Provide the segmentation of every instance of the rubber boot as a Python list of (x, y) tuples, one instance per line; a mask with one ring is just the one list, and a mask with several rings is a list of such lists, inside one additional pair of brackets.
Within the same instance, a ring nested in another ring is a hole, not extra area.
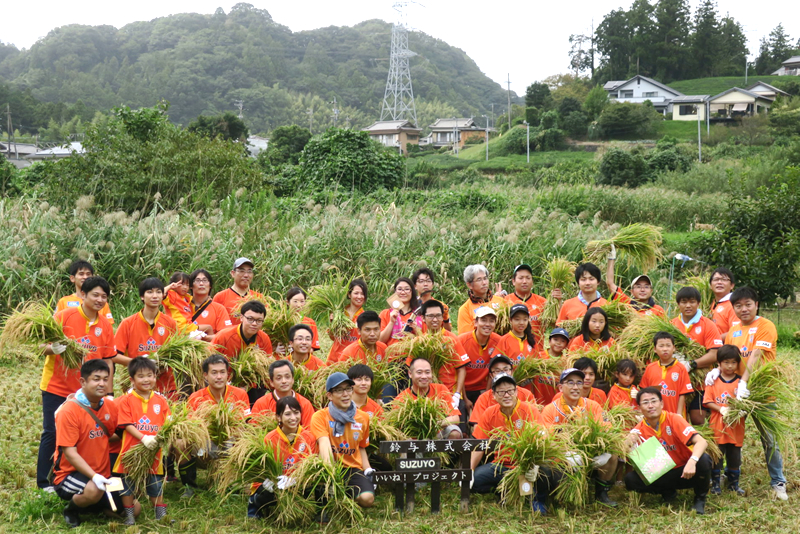
[(547, 500), (547, 495), (540, 495), (538, 492), (534, 497), (532, 501), (532, 511), (537, 512), (543, 516), (547, 515), (547, 506), (546, 508)]
[(125, 506), (123, 509), (123, 525), (130, 526), (135, 525), (135, 516), (134, 514), (135, 510), (134, 506)]
[(595, 479), (595, 497), (596, 501), (607, 506), (612, 507), (617, 507), (617, 502), (610, 499), (608, 493), (611, 488), (613, 484), (613, 480), (608, 482)]
[(738, 496), (743, 496), (747, 493), (745, 490), (739, 487), (740, 470), (726, 470), (727, 486), (728, 489), (735, 492)]
[(165, 504), (158, 504), (156, 505), (155, 506), (155, 516), (156, 520), (160, 520), (164, 518), (167, 514), (167, 505)]
[(195, 494), (193, 489), (197, 487), (196, 478), (197, 480), (197, 468), (195, 459), (191, 459), (190, 461), (179, 466), (179, 474), (181, 482), (185, 487), (185, 489), (182, 498), (189, 498)]
[[(720, 484), (721, 480), (721, 471), (718, 469), (713, 469), (711, 473), (711, 484), (710, 493), (713, 495), (721, 495), (721, 488)], [(727, 476), (727, 470), (726, 473)]]

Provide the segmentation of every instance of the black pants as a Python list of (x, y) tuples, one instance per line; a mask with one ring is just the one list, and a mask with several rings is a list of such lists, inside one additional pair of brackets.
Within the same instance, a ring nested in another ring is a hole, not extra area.
[(677, 467), (666, 473), (649, 485), (634, 471), (625, 475), (624, 480), (627, 490), (640, 493), (665, 494), (674, 490), (693, 489), (696, 498), (705, 498), (709, 490), (712, 465), (711, 459), (705, 452), (696, 465), (696, 473), (692, 478), (688, 479), (681, 478), (685, 466)]
[(53, 485), (48, 478), (51, 469), (53, 464), (53, 458), (56, 448), (56, 431), (54, 419), (55, 412), (61, 404), (66, 401), (66, 398), (42, 390), (43, 431), (41, 435), (37, 463), (37, 487), (42, 488)]
[(738, 471), (741, 466), (741, 452), (742, 448), (737, 446), (734, 444), (720, 444), (719, 446), (724, 456), (718, 461), (714, 467), (714, 471), (719, 472), (724, 468), (728, 471)]

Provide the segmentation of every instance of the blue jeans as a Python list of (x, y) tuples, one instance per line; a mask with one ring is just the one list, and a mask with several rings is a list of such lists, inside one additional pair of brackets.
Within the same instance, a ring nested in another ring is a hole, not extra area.
[(53, 486), (48, 477), (53, 464), (53, 458), (56, 448), (56, 431), (54, 417), (55, 412), (61, 404), (66, 401), (66, 398), (42, 390), (43, 431), (41, 435), (37, 461), (37, 486), (41, 488)]
[(479, 466), (475, 469), (473, 475), (474, 479), (471, 491), (477, 493), (486, 494), (497, 490), (498, 486), (504, 475), (509, 468), (502, 465), (492, 463), (488, 463)]
[(768, 472), (771, 479), (772, 486), (782, 483), (787, 483), (783, 473), (783, 459), (777, 443), (772, 434), (756, 422), (756, 426), (759, 432), (762, 445), (764, 449)]

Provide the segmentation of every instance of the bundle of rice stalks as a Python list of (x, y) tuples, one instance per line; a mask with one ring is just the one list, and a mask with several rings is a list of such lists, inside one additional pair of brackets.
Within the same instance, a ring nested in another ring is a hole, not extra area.
[(253, 301), (257, 301), (262, 302), (266, 307), (265, 297), (259, 295), (252, 291), (251, 291), (245, 296), (240, 298), (236, 305), (231, 309), (230, 316), (234, 318), (241, 318), (241, 310), (242, 306), (248, 302)]
[(626, 352), (617, 344), (605, 347), (599, 347), (591, 346), (576, 350), (570, 352), (567, 361), (567, 366), (571, 367), (578, 358), (585, 357), (590, 358), (596, 362), (598, 367), (597, 380), (605, 380), (612, 384), (615, 377), (614, 373), (618, 362), (623, 359), (632, 359), (637, 364), (637, 368), (641, 369), (645, 366), (642, 361), (632, 358), (630, 354)]
[(719, 446), (716, 442), (713, 429), (706, 423), (702, 425), (692, 425), (695, 430), (706, 440), (708, 444), (706, 452), (714, 463), (718, 462), (723, 456), (722, 452)]
[(63, 344), (68, 347), (60, 356), (62, 363), (66, 369), (79, 369), (83, 362), (86, 351), (74, 340), (65, 335), (62, 326), (54, 319), (52, 310), (46, 305), (35, 302), (30, 302), (23, 305), (6, 318), (0, 337), (0, 353), (16, 351), (23, 348), (35, 353), (41, 354), (40, 344), (57, 343)]
[(790, 363), (783, 361), (766, 361), (760, 360), (751, 371), (747, 384), (750, 394), (746, 399), (731, 398), (728, 402), (729, 411), (722, 421), (729, 426), (734, 425), (744, 417), (748, 417), (755, 423), (772, 434), (781, 448), (785, 449), (789, 447), (794, 448), (794, 441), (791, 437), (790, 432), (794, 427), (793, 420), (796, 416), (793, 408), (798, 399), (797, 393), (790, 387), (789, 377), (786, 368)]
[(387, 422), (381, 417), (374, 416), (370, 420), (369, 432), (370, 442), (369, 450), (370, 454), (378, 454), (378, 448), (381, 441), (400, 441), (411, 439), (399, 429)]
[(219, 403), (207, 402), (202, 404), (195, 410), (194, 417), (202, 420), (207, 427), (211, 442), (222, 448), (229, 442), (233, 440), (247, 427), (241, 406), (235, 403), (228, 403), (223, 400)]
[(582, 318), (577, 319), (567, 320), (562, 321), (560, 327), (565, 329), (568, 333), (571, 339), (573, 338), (581, 332)]
[(156, 352), (151, 354), (150, 358), (156, 361), (161, 371), (169, 367), (175, 373), (177, 382), (188, 382), (195, 389), (203, 387), (205, 383), (203, 376), (202, 365), (203, 360), (210, 355), (211, 344), (200, 340), (190, 338), (186, 330), (178, 330), (168, 338), (162, 346)]
[(561, 427), (569, 433), (571, 441), (571, 447), (583, 454), (590, 460), (595, 457), (605, 453), (624, 455), (625, 451), (625, 439), (628, 434), (620, 424), (622, 422), (618, 419), (611, 421), (598, 421), (590, 415), (584, 414), (582, 416), (573, 418), (569, 423)]
[(325, 462), (319, 455), (311, 455), (305, 459), (296, 467), (291, 476), (297, 483), (284, 491), (295, 501), (300, 501), (306, 499), (305, 495), (319, 494), (320, 499), (316, 504), (323, 516), (327, 515), (333, 523), (339, 523), (350, 526), (363, 520), (364, 516), (362, 509), (350, 495), (348, 485), (348, 468), (338, 461)]
[(266, 433), (270, 432), (279, 426), (275, 414), (270, 412), (264, 412), (255, 415), (251, 415), (249, 421), (250, 426), (254, 426), (262, 430)]
[(254, 425), (248, 425), (243, 428), (236, 441), (228, 450), (226, 455), (221, 461), (214, 475), (219, 488), (224, 489), (239, 481), (249, 485), (251, 483), (260, 483), (267, 479), (275, 480), (284, 473), (282, 463), (276, 458), (276, 452), (272, 442), (265, 441), (265, 437), (270, 431)]
[(273, 346), (280, 344), (288, 347), (289, 339), (289, 329), (293, 326), (302, 322), (302, 314), (298, 311), (291, 308), (286, 301), (282, 300), (267, 299), (267, 310), (262, 329), (269, 336)]
[(496, 309), (497, 318), (494, 332), (502, 336), (511, 331), (511, 326), (509, 314), (510, 310), (510, 305), (507, 301), (503, 301)]
[(615, 428), (630, 429), (637, 425), (641, 418), (641, 413), (632, 407), (633, 406), (622, 404), (618, 404), (612, 407), (604, 409), (604, 418), (612, 424)]
[(535, 357), (528, 357), (517, 362), (514, 368), (514, 377), (518, 384), (526, 380), (530, 380), (540, 376), (553, 376), (558, 377), (563, 369), (563, 363), (558, 359), (543, 359)]
[(272, 355), (268, 354), (254, 344), (246, 347), (239, 353), (237, 357), (230, 360), (231, 374), (230, 380), (232, 385), (244, 388), (248, 388), (253, 384), (268, 384), (270, 364), (275, 361)]
[[(325, 386), (326, 379), (334, 372), (341, 372), (346, 374), (352, 366), (361, 362), (360, 360), (353, 359), (334, 363), (312, 372), (308, 372), (300, 378), (297, 372), (295, 376), (295, 391), (309, 399), (316, 408), (326, 407), (328, 403)], [(368, 396), (372, 398), (380, 398), (383, 388), (388, 384), (397, 384), (404, 374), (404, 365), (400, 362), (392, 362), (384, 358), (380, 361), (372, 360), (367, 362), (374, 375)]]
[(601, 307), (608, 317), (608, 324), (611, 335), (616, 338), (621, 334), (622, 330), (630, 324), (639, 314), (629, 305), (623, 302), (616, 300), (610, 300)]
[(349, 303), (347, 295), (350, 281), (340, 277), (336, 277), (328, 283), (311, 288), (306, 305), (306, 310), (316, 321), (328, 324), (328, 332), (336, 339), (341, 340), (349, 333), (354, 326), (353, 322), (344, 310)]
[[(510, 433), (502, 431), (491, 437), (497, 440), (500, 448), (497, 453), (508, 459), (515, 467), (505, 473), (498, 487), (503, 504), (513, 506), (521, 510), (530, 500), (520, 493), (520, 478), (537, 466), (545, 466), (558, 469), (564, 465), (568, 442), (563, 433), (550, 433), (539, 424), (525, 424), (520, 430)], [(568, 471), (562, 483), (569, 483), (569, 477), (574, 475)]]
[(444, 420), (449, 416), (450, 409), (446, 402), (441, 399), (426, 397), (419, 397), (415, 398), (405, 397), (400, 400), (394, 400), (385, 407), (390, 410), (385, 417), (385, 423), (393, 426), (412, 439), (423, 440), (435, 439), (437, 435), (442, 428)]
[[(709, 281), (709, 277), (706, 275), (693, 275), (686, 278), (684, 286), (694, 287), (699, 291), (701, 298), (700, 308), (705, 316), (711, 317), (711, 309), (715, 301), (715, 296), (711, 288)], [(675, 291), (677, 292), (680, 288), (676, 287)], [(673, 302), (676, 295), (672, 295)]]
[(295, 368), (293, 391), (309, 400), (316, 409), (320, 409), (328, 405), (328, 403), (324, 386), (324, 379), (321, 383), (317, 375), (324, 375), (326, 379), (329, 374), (327, 371), (328, 367), (324, 367), (316, 371), (311, 371), (303, 367)]
[(552, 297), (552, 291), (556, 289), (561, 289), (564, 295), (574, 294), (577, 290), (577, 286), (574, 280), (574, 272), (577, 265), (563, 258), (554, 258), (547, 263), (546, 270), (546, 285), (548, 291), (545, 305), (539, 317), (543, 333), (549, 332), (555, 325), (562, 302), (557, 300)]
[(660, 228), (648, 224), (634, 223), (623, 228), (614, 236), (610, 239), (592, 241), (588, 243), (584, 251), (585, 260), (596, 263), (604, 262), (611, 250), (611, 244), (615, 246), (617, 253), (626, 256), (629, 263), (637, 265), (641, 272), (645, 273), (655, 268), (658, 262), (662, 257), (660, 250), (662, 239)]
[(173, 406), (173, 411), (170, 417), (159, 430), (156, 436), (160, 449), (150, 450), (140, 443), (128, 450), (123, 456), (122, 460), (126, 468), (128, 478), (139, 491), (143, 491), (146, 487), (151, 469), (159, 450), (166, 452), (171, 450), (179, 452), (186, 451), (192, 451), (207, 447), (210, 439), (207, 427), (203, 421), (195, 417), (185, 404)]
[(441, 369), (450, 364), (458, 363), (458, 356), (453, 342), (443, 334), (439, 333), (429, 333), (407, 338), (387, 348), (387, 357), (393, 361), (404, 360), (408, 357), (426, 359), (431, 365), (434, 377), (437, 381)]

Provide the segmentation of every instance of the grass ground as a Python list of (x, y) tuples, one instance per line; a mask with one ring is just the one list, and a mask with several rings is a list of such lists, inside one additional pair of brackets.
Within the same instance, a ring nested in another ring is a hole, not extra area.
[(733, 87), (745, 88), (759, 81), (772, 84), (777, 81), (785, 80), (786, 78), (779, 76), (759, 75), (751, 74), (745, 82), (744, 76), (738, 77), (716, 77), (686, 80), (669, 83), (669, 86), (687, 95), (704, 95), (714, 96), (724, 91)]
[[(658, 138), (668, 135), (675, 137), (679, 140), (684, 141), (697, 141), (697, 123), (692, 121), (682, 121), (666, 120), (659, 123), (658, 132)], [(702, 133), (704, 137), (706, 134), (705, 123), (702, 126)]]
[[(444, 488), (441, 514), (433, 517), (429, 511), (429, 492), (425, 489), (417, 497), (417, 512), (402, 518), (393, 510), (393, 498), (386, 492), (379, 493), (376, 507), (368, 511), (363, 524), (346, 527), (330, 524), (326, 532), (383, 533), (523, 533), (616, 533), (620, 532), (657, 533), (795, 533), (800, 516), (796, 458), (787, 458), (785, 468), (792, 500), (784, 504), (771, 498), (763, 454), (750, 425), (745, 445), (742, 484), (749, 492), (746, 498), (738, 498), (730, 494), (709, 498), (706, 516), (700, 517), (689, 511), (691, 496), (682, 491), (678, 504), (665, 508), (657, 497), (632, 495), (617, 486), (610, 495), (621, 504), (614, 510), (591, 504), (583, 510), (553, 509), (548, 517), (534, 516), (527, 512), (521, 514), (499, 506), (493, 496), (473, 496), (468, 514), (458, 512), (457, 486)], [(0, 367), (0, 395), (5, 400), (0, 407), (0, 420), (3, 430), (0, 440), (0, 501), (0, 533), (65, 532), (60, 499), (35, 489), (35, 462), (40, 430), (40, 394), (38, 389), (41, 361), (29, 361)], [(245, 515), (245, 496), (236, 494), (223, 499), (212, 491), (200, 491), (190, 500), (180, 500), (181, 488), (176, 484), (168, 484), (165, 491), (169, 509), (168, 522), (154, 522), (152, 509), (147, 503), (136, 526), (128, 528), (117, 522), (108, 522), (105, 518), (87, 516), (77, 532), (94, 533), (191, 533), (290, 532), (273, 528), (269, 522), (246, 520)], [(800, 364), (800, 351), (779, 352), (796, 365)], [(303, 531), (318, 532), (323, 530), (315, 526)]]

